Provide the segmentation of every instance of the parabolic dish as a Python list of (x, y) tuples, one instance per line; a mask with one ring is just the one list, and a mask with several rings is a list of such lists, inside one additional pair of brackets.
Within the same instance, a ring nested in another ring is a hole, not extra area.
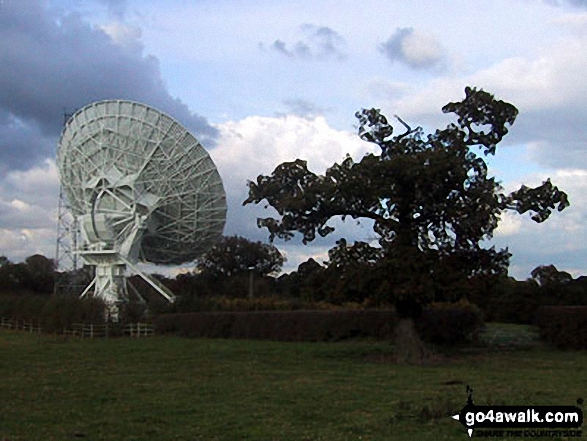
[[(195, 260), (207, 251), (222, 236), (226, 214), (226, 196), (220, 176), (212, 160), (197, 139), (174, 119), (155, 109), (140, 103), (121, 100), (111, 100), (93, 103), (76, 112), (66, 124), (61, 136), (57, 158), (62, 187), (71, 207), (72, 214), (76, 217), (92, 213), (92, 223), (100, 215), (107, 217), (108, 211), (120, 213), (122, 208), (131, 216), (148, 215), (148, 226), (142, 234), (137, 260), (159, 264), (178, 264)], [(109, 223), (103, 224), (119, 236), (125, 235), (124, 221), (116, 221), (116, 216), (110, 216)], [(99, 237), (101, 231), (93, 227)]]

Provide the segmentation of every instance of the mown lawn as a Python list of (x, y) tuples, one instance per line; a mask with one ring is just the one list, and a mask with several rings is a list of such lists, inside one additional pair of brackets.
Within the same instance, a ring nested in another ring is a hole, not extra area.
[(447, 416), (459, 411), (466, 402), (466, 383), (474, 388), (475, 404), (547, 404), (574, 405), (578, 397), (587, 398), (587, 351), (560, 351), (539, 347), (527, 350), (498, 352), (482, 350), (445, 355), (436, 365), (422, 367), (400, 366), (392, 363), (393, 346), (386, 343), (363, 341), (340, 343), (286, 343), (255, 341), (197, 340), (163, 337), (136, 339), (80, 340), (0, 330), (0, 440), (335, 440), (417, 440), (468, 439), (463, 427)]

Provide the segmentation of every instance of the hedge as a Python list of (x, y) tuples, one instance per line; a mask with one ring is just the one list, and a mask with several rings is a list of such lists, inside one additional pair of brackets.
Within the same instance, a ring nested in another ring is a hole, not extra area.
[(27, 294), (20, 295), (0, 295), (0, 316), (13, 320), (24, 321), (33, 323), (47, 332), (60, 332), (76, 323), (95, 324), (104, 324), (104, 304), (100, 299), (92, 298), (80, 299), (76, 297), (31, 295)]
[(465, 301), (454, 303), (433, 303), (425, 308), (421, 317), (417, 323), (417, 329), (423, 340), (431, 343), (442, 344), (456, 344), (477, 339), (483, 325), (483, 318), (481, 310), (476, 306)]
[(162, 334), (172, 334), (188, 337), (249, 339), (258, 339), (284, 341), (337, 341), (357, 337), (370, 337), (378, 339), (391, 339), (397, 322), (397, 316), (393, 310), (334, 310), (332, 311), (252, 311), (230, 312), (211, 312), (172, 314), (163, 314), (155, 319), (154, 326), (156, 332)]
[(539, 334), (541, 339), (557, 347), (567, 349), (587, 349), (587, 306), (548, 306), (539, 308), (537, 318), (537, 322), (539, 329)]

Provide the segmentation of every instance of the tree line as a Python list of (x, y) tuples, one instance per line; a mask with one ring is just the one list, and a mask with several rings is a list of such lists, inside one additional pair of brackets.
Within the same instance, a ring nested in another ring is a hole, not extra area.
[[(241, 237), (233, 236), (224, 238), (202, 258), (193, 271), (179, 274), (175, 277), (155, 276), (178, 296), (178, 304), (171, 307), (174, 312), (191, 312), (202, 308), (202, 303), (212, 298), (241, 299), (262, 298), (268, 301), (291, 301), (292, 305), (324, 303), (339, 307), (350, 304), (355, 307), (384, 308), (392, 306), (388, 294), (389, 282), (375, 260), (365, 259), (362, 253), (340, 255), (332, 251), (329, 261), (321, 263), (311, 258), (290, 273), (280, 274), (285, 259), (274, 245), (251, 241)], [(468, 279), (459, 286), (459, 293), (445, 293), (440, 288), (434, 302), (449, 301), (457, 297), (464, 298), (481, 308), (487, 321), (532, 323), (539, 306), (558, 305), (587, 305), (587, 276), (575, 278), (551, 265), (543, 265), (534, 269), (527, 280), (522, 281), (503, 275), (499, 276), (483, 275)], [(38, 254), (29, 257), (20, 263), (12, 263), (5, 257), (0, 257), (0, 295), (35, 295), (48, 296), (54, 293), (54, 284), (58, 277), (52, 260)], [(148, 284), (141, 285), (141, 279), (132, 280), (144, 293), (149, 291)], [(157, 302), (157, 296), (151, 295), (151, 302)], [(90, 281), (86, 274), (86, 283)]]

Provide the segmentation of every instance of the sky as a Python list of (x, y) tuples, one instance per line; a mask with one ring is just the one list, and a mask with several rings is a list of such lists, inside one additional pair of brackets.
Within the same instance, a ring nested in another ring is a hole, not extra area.
[[(99, 99), (126, 99), (142, 102), (168, 113), (190, 130), (204, 145), (220, 171), (227, 195), (228, 211), (225, 233), (267, 242), (269, 233), (256, 227), (256, 218), (272, 216), (271, 209), (242, 203), (248, 195), (247, 181), (272, 172), (278, 164), (298, 158), (307, 160), (310, 169), (319, 174), (349, 154), (356, 160), (378, 148), (358, 139), (355, 112), (363, 108), (379, 108), (388, 116), (396, 114), (411, 125), (430, 130), (445, 127), (451, 119), (440, 111), (446, 103), (463, 99), (465, 86), (479, 87), (516, 106), (521, 113), (490, 163), (491, 172), (509, 192), (523, 184), (537, 186), (548, 177), (570, 196), (571, 207), (538, 225), (525, 216), (505, 215), (488, 246), (507, 247), (512, 255), (509, 274), (523, 281), (537, 265), (553, 265), (576, 276), (587, 274), (587, 34), (587, 0), (462, 0), (430, 1), (261, 0), (0, 0), (0, 254), (16, 262), (36, 253), (55, 256), (59, 186), (55, 157), (65, 112), (71, 112)], [(304, 246), (299, 238), (274, 243), (288, 259), (284, 269), (289, 272), (311, 256), (320, 262), (327, 260), (327, 251), (338, 239), (375, 241), (370, 225), (334, 219), (335, 233)]]

